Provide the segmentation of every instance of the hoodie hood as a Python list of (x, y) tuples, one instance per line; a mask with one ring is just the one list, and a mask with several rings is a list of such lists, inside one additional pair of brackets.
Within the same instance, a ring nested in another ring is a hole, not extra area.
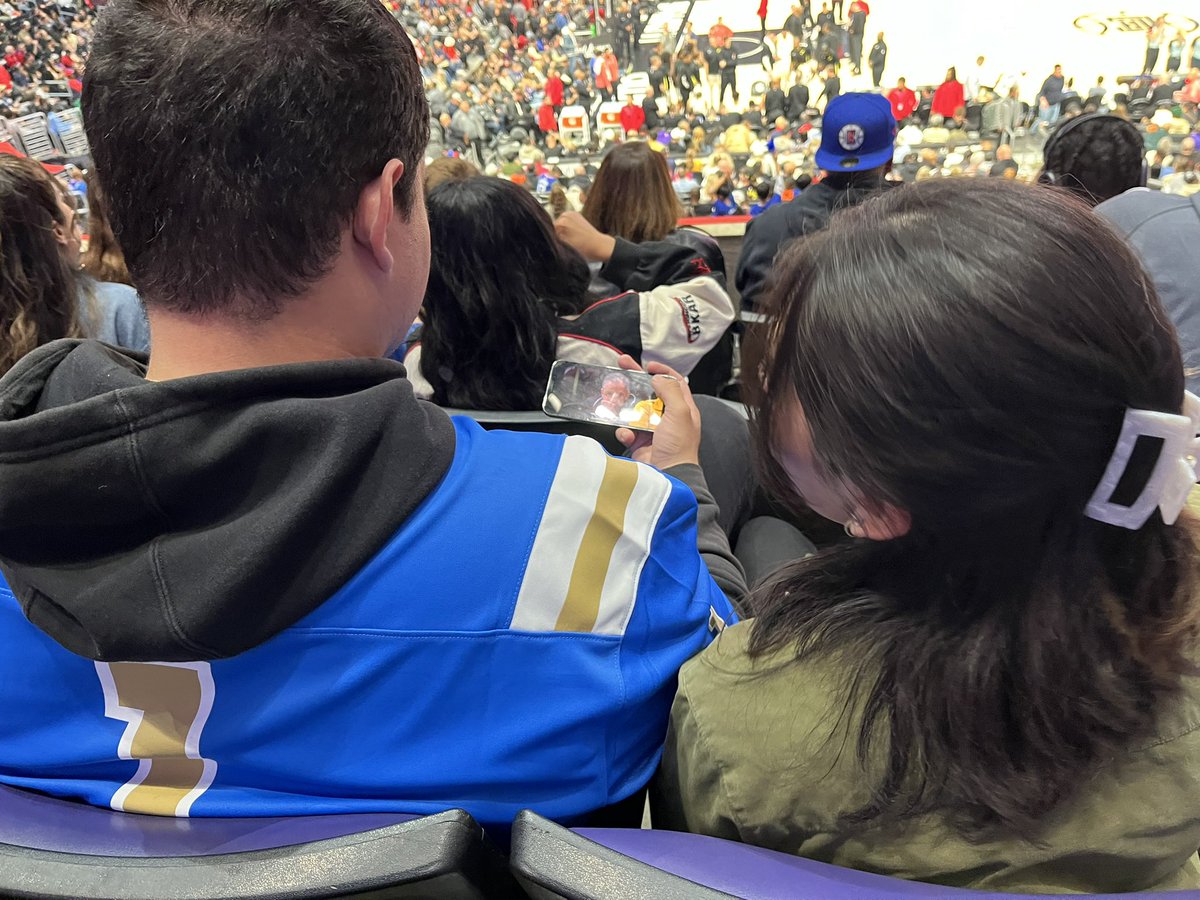
[(145, 381), (146, 357), (92, 341), (63, 340), (37, 348), (0, 380), (0, 568), (30, 621), (69, 650), (99, 661), (181, 661), (228, 657), (262, 643), (315, 609), (334, 593), (378, 551), (443, 477), (454, 456), (454, 427), (444, 412), (415, 398), (402, 365), (385, 359), (357, 359), (240, 370), (155, 383)]

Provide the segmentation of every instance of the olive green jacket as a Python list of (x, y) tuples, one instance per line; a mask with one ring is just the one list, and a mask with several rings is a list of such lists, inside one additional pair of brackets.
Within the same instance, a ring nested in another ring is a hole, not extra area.
[(1158, 736), (1137, 746), (1084, 781), (1073, 798), (1050, 811), (1036, 844), (1013, 835), (971, 843), (938, 814), (895, 825), (875, 825), (853, 833), (838, 828), (838, 814), (864, 806), (880, 768), (860, 766), (855, 748), (861, 716), (854, 709), (845, 714), (845, 677), (856, 662), (788, 662), (790, 652), (751, 659), (745, 651), (753, 620), (726, 630), (708, 649), (683, 667), (663, 761), (652, 799), (653, 826), (697, 832), (891, 876), (957, 886), (1037, 893), (1107, 892), (1200, 887), (1200, 677), (1188, 679), (1182, 700), (1162, 714)]

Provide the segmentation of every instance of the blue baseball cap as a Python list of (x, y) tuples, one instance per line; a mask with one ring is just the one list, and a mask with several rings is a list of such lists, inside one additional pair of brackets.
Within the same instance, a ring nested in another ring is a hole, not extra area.
[(892, 160), (897, 126), (889, 101), (881, 95), (868, 93), (846, 93), (828, 102), (821, 124), (821, 144), (815, 156), (816, 166), (828, 172), (853, 172), (877, 168)]

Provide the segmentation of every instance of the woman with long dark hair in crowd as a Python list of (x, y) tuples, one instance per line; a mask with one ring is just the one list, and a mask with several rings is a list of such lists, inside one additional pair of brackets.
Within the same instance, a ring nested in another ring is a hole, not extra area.
[(1186, 394), (1178, 341), (1151, 283), (1130, 249), (1074, 196), (1006, 181), (928, 180), (839, 213), (826, 228), (781, 256), (755, 434), (763, 473), (776, 494), (844, 524), (852, 540), (781, 569), (750, 599), (757, 617), (734, 627), (682, 670), (654, 824), (684, 828), (885, 874), (979, 888), (1040, 892), (1129, 891), (1200, 887), (1200, 678), (1197, 519), (1185, 504), (1195, 480), (1200, 399)]
[(8, 371), (20, 358), (36, 347), (62, 337), (91, 337), (139, 350), (148, 350), (148, 331), (135, 293), (129, 287), (119, 296), (79, 273), (81, 236), (74, 207), (69, 203), (66, 188), (56, 183), (40, 164), (25, 158), (0, 155), (0, 373)]
[[(479, 177), (440, 185), (427, 198), (431, 238), (431, 269), (419, 331), (404, 358), (417, 394), (444, 406), (478, 409), (534, 409), (540, 406), (551, 364), (556, 358), (613, 366), (624, 352), (641, 361), (663, 362), (687, 375), (718, 342), (734, 320), (733, 302), (689, 247), (662, 242), (637, 245), (599, 233), (577, 213), (567, 212), (555, 224), (528, 191), (500, 178)], [(589, 261), (603, 262), (602, 275), (621, 289), (617, 295), (588, 306)]]

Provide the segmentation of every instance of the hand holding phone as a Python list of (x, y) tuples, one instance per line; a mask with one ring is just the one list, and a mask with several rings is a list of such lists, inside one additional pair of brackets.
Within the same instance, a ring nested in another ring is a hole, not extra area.
[(564, 360), (556, 361), (552, 367), (543, 404), (544, 413), (557, 417), (618, 426), (617, 439), (630, 450), (631, 458), (665, 469), (675, 465), (698, 462), (700, 435), (700, 415), (684, 376), (661, 363), (650, 363), (645, 372), (629, 355), (621, 355), (617, 368), (591, 365)]
[[(685, 377), (664, 364), (653, 362), (647, 364), (646, 371), (652, 375), (652, 384), (664, 407), (661, 420), (652, 433), (637, 432), (628, 428), (619, 428), (616, 435), (619, 441), (628, 448), (632, 458), (663, 470), (682, 464), (699, 464), (699, 451), (701, 432), (701, 417)], [(629, 355), (622, 355), (617, 363), (622, 369), (639, 372), (644, 371)]]

